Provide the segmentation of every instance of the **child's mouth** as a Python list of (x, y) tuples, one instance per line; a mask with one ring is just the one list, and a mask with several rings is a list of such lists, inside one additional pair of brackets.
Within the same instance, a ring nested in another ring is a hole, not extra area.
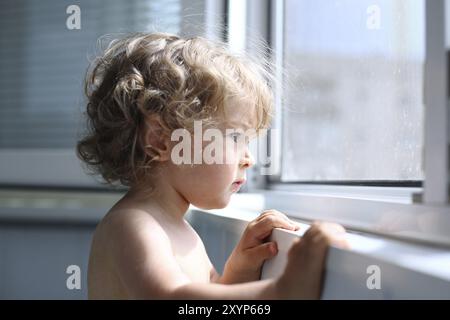
[(234, 191), (238, 191), (243, 184), (244, 184), (246, 180), (244, 179), (239, 179), (232, 183), (233, 192)]

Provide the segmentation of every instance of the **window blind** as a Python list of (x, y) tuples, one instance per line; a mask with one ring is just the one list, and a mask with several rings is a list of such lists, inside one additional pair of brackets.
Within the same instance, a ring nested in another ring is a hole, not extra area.
[[(80, 132), (85, 128), (80, 116), (84, 109), (83, 79), (90, 59), (95, 55), (98, 38), (107, 34), (113, 36), (119, 33), (149, 31), (179, 32), (182, 18), (181, 0), (137, 0), (133, 1), (111, 0), (80, 0), (75, 2), (44, 0), (36, 1), (28, 0), (2, 0), (0, 14), (0, 132), (0, 148), (29, 149), (46, 149), (73, 148)], [(69, 5), (78, 5), (80, 9), (80, 29), (69, 30), (65, 22), (72, 14), (65, 11)]]

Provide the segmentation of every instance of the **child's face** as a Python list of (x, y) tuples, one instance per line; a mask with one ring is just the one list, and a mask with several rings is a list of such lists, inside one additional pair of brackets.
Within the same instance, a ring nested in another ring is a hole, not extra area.
[[(231, 105), (228, 110), (224, 124), (221, 130), (223, 134), (223, 160), (219, 165), (218, 163), (208, 164), (204, 161), (200, 164), (176, 164), (169, 160), (167, 174), (171, 183), (178, 192), (190, 203), (197, 207), (206, 209), (221, 208), (225, 207), (228, 203), (232, 194), (238, 191), (240, 187), (246, 181), (246, 170), (254, 164), (254, 160), (249, 151), (248, 144), (248, 138), (244, 134), (246, 130), (252, 128), (251, 123), (252, 117), (242, 112), (242, 108)], [(207, 141), (203, 141), (203, 150), (196, 150), (192, 146), (192, 158), (194, 158), (194, 154), (202, 151), (213, 142)], [(239, 137), (238, 129), (243, 133)]]

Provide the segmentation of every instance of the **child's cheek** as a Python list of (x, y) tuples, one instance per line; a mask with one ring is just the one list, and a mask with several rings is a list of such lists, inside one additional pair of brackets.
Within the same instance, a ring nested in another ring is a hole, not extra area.
[(225, 160), (224, 164), (225, 163), (228, 165), (235, 165), (238, 163), (239, 159), (239, 151), (236, 144), (235, 143), (231, 141), (231, 144), (228, 140), (225, 146), (224, 150)]

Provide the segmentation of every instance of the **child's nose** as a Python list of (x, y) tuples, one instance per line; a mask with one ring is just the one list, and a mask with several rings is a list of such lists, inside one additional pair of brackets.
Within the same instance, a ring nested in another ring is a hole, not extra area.
[(247, 169), (251, 167), (255, 164), (255, 161), (252, 155), (248, 149), (248, 147), (245, 153), (240, 162), (240, 166), (245, 169)]

